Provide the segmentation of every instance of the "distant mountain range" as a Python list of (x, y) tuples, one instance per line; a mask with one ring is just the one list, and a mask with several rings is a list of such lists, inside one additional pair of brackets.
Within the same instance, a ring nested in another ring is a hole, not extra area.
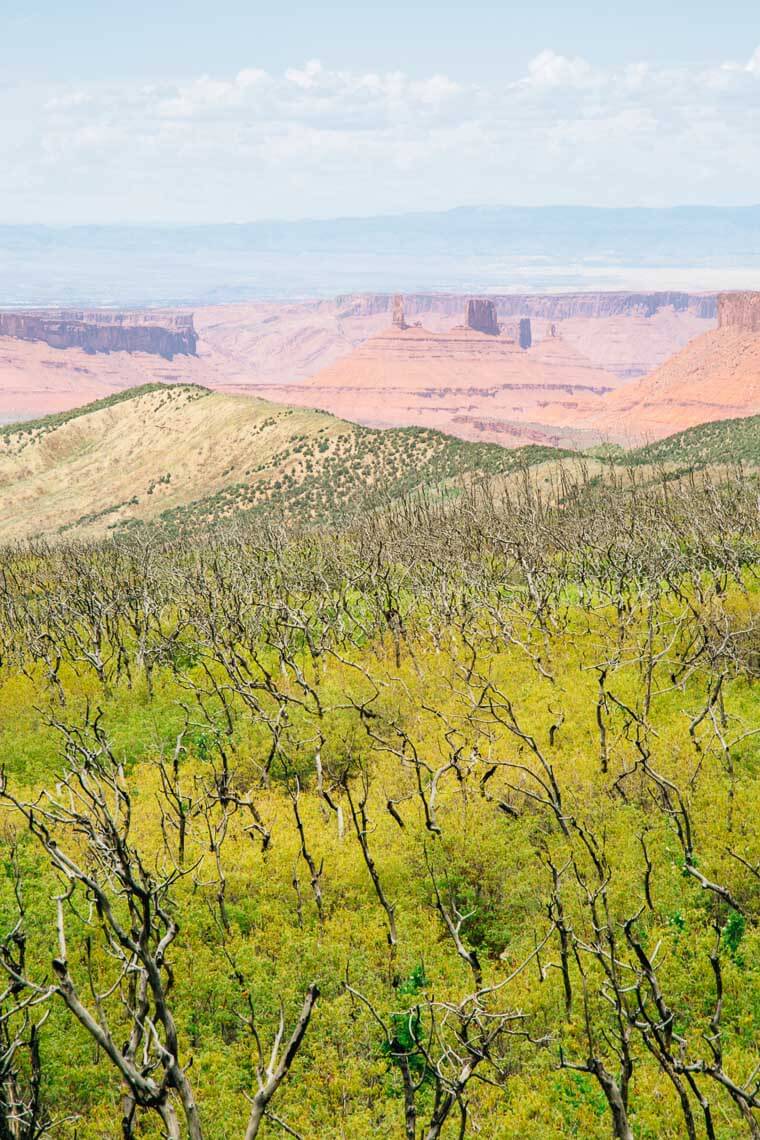
[(0, 306), (73, 305), (108, 306), (196, 305), (261, 298), (290, 299), (363, 291), (541, 292), (586, 289), (680, 288), (693, 291), (760, 287), (760, 206), (748, 207), (679, 207), (668, 209), (609, 209), (574, 207), (465, 207), (442, 213), (414, 213), (377, 217), (187, 226), (0, 226)]

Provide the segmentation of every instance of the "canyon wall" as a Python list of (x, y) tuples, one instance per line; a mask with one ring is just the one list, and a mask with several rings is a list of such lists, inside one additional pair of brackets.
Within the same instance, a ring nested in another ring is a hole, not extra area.
[(720, 328), (733, 328), (749, 332), (760, 333), (760, 292), (734, 292), (720, 294), (718, 300), (718, 322)]
[[(717, 298), (715, 294), (691, 294), (682, 292), (666, 291), (647, 293), (573, 293), (553, 295), (513, 294), (489, 295), (499, 319), (523, 317), (553, 321), (582, 317), (591, 318), (618, 316), (653, 316), (662, 309), (671, 308), (678, 312), (688, 311), (703, 319), (714, 319), (717, 315)], [(461, 311), (462, 294), (404, 294), (406, 317), (433, 312), (456, 318)], [(391, 311), (393, 299), (390, 294), (353, 294), (335, 298), (342, 316), (368, 316)]]
[(196, 355), (197, 338), (192, 315), (159, 312), (53, 311), (0, 312), (0, 336), (29, 341), (39, 341), (58, 349), (79, 348), (89, 353), (96, 353), (120, 351), (150, 353), (170, 360), (176, 355)]

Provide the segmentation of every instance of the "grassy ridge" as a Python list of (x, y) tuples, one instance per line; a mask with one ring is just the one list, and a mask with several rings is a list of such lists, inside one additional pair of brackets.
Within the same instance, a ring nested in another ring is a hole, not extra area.
[(199, 395), (211, 395), (210, 390), (194, 384), (165, 384), (158, 381), (118, 391), (111, 395), (78, 407), (36, 419), (11, 423), (0, 426), (0, 438), (18, 435), (39, 435), (52, 431), (75, 419), (133, 400), (157, 391), (177, 389), (192, 389), (197, 391)]
[[(626, 453), (622, 448), (593, 449), (584, 453), (537, 444), (508, 450), (497, 444), (464, 441), (427, 428), (371, 429), (324, 414), (214, 393), (192, 384), (155, 384), (129, 389), (70, 411), (0, 428), (7, 505), (6, 532), (15, 525), (14, 537), (31, 531), (93, 537), (147, 526), (167, 536), (200, 533), (232, 520), (275, 518), (306, 526), (342, 524), (365, 512), (425, 494), (446, 499), (458, 496), (462, 487), (549, 463), (580, 457), (592, 465), (600, 459), (614, 470), (636, 467), (647, 480), (655, 469), (666, 466), (671, 479), (690, 471), (728, 462), (760, 465), (760, 416), (705, 424)], [(59, 447), (36, 453), (36, 443), (66, 423), (123, 404), (124, 415), (90, 423), (85, 464), (64, 436)], [(191, 405), (204, 396), (211, 397), (199, 414)], [(63, 501), (57, 495), (62, 482), (68, 488)]]
[[(341, 522), (357, 513), (427, 491), (456, 495), (458, 481), (510, 474), (546, 461), (573, 456), (573, 452), (535, 444), (510, 451), (497, 445), (466, 442), (425, 427), (378, 430), (351, 424), (348, 431), (333, 439), (324, 426), (313, 437), (296, 433), (274, 458), (273, 465), (279, 469), (275, 475), (231, 483), (209, 496), (162, 512), (156, 524), (169, 533), (199, 530), (229, 519), (275, 514), (292, 521), (321, 524)], [(140, 525), (136, 519), (127, 526)]]
[(635, 466), (665, 463), (677, 463), (699, 468), (714, 464), (739, 461), (752, 465), (760, 465), (760, 416), (747, 417), (705, 423), (623, 454), (622, 460), (626, 465)]

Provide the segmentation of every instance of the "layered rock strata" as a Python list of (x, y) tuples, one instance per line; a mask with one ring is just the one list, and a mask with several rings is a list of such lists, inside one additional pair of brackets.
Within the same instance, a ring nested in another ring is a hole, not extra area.
[[(636, 316), (651, 317), (663, 309), (672, 309), (676, 312), (689, 312), (702, 319), (713, 320), (717, 317), (718, 299), (716, 294), (691, 294), (674, 290), (647, 293), (615, 292), (558, 294), (554, 295), (520, 294), (492, 295), (489, 301), (495, 308), (497, 319), (503, 321), (511, 318), (528, 317), (555, 322), (578, 317), (591, 318), (622, 316)], [(406, 317), (432, 313), (455, 317), (461, 310), (461, 295), (441, 293), (404, 295)], [(345, 316), (368, 316), (391, 311), (393, 298), (386, 294), (353, 294), (335, 298), (339, 308)]]
[(0, 336), (29, 341), (39, 341), (58, 349), (79, 348), (88, 353), (96, 353), (120, 351), (149, 353), (171, 360), (175, 355), (196, 355), (197, 338), (192, 315), (154, 312), (144, 313), (129, 313), (98, 311), (29, 311), (25, 312), (0, 312)]
[(718, 322), (719, 328), (731, 328), (752, 333), (760, 333), (760, 292), (734, 292), (720, 294), (718, 300)]
[[(543, 406), (560, 407), (568, 418), (579, 403), (598, 401), (620, 383), (615, 376), (597, 368), (559, 337), (542, 339), (528, 352), (522, 351), (517, 339), (460, 326), (440, 333), (417, 325), (405, 330), (386, 326), (386, 330), (362, 343), (354, 352), (298, 385), (256, 387), (257, 394), (283, 402), (327, 410), (346, 418), (377, 427), (408, 425), (433, 427), (469, 439), (485, 438), (511, 446), (533, 441), (556, 442), (557, 430), (544, 428)], [(568, 429), (563, 426), (559, 434), (567, 439)]]

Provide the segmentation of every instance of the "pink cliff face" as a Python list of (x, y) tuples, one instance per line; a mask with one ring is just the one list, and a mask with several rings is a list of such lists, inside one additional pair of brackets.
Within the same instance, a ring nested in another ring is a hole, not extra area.
[[(556, 430), (594, 429), (598, 418), (606, 436), (632, 432), (651, 436), (712, 418), (753, 413), (753, 354), (760, 349), (759, 333), (743, 331), (758, 312), (750, 294), (731, 294), (721, 303), (724, 328), (717, 331), (718, 295), (603, 293), (488, 296), (475, 322), (500, 332), (496, 336), (460, 324), (468, 298), (453, 294), (356, 294), (325, 301), (283, 303), (261, 302), (202, 308), (192, 317), (184, 312), (23, 311), (0, 313), (0, 420), (28, 418), (85, 403), (132, 385), (157, 382), (190, 382), (225, 391), (262, 396), (280, 402), (327, 408), (350, 419), (373, 425), (423, 424), (470, 438), (487, 438), (511, 445), (539, 430), (554, 443)], [(689, 357), (659, 370), (686, 346), (708, 332), (722, 334), (699, 349), (700, 359)], [(635, 386), (619, 397), (612, 390), (657, 373), (652, 391)], [(739, 392), (726, 370), (733, 361), (742, 378)], [(709, 366), (703, 369), (701, 358), (710, 344)], [(525, 349), (529, 321), (532, 345)]]
[(0, 335), (28, 341), (39, 341), (58, 349), (79, 348), (88, 353), (121, 351), (146, 353), (160, 356), (170, 360), (176, 355), (196, 355), (197, 337), (191, 315), (153, 312), (141, 313), (62, 311), (30, 311), (26, 312), (0, 312)]
[(760, 333), (760, 292), (737, 292), (720, 294), (718, 301), (718, 320), (720, 328), (733, 328), (747, 332)]
[[(491, 296), (488, 303), (494, 304), (499, 321), (524, 317), (555, 322), (575, 318), (607, 318), (616, 316), (650, 318), (664, 310), (714, 321), (717, 314), (717, 299), (715, 294), (693, 294), (671, 291), (648, 293), (610, 292), (553, 294), (508, 294)], [(453, 320), (461, 313), (462, 294), (437, 293), (433, 294), (404, 294), (406, 319), (434, 313)], [(347, 294), (336, 298), (335, 303), (344, 316), (365, 317), (391, 312), (395, 298), (387, 294)]]

